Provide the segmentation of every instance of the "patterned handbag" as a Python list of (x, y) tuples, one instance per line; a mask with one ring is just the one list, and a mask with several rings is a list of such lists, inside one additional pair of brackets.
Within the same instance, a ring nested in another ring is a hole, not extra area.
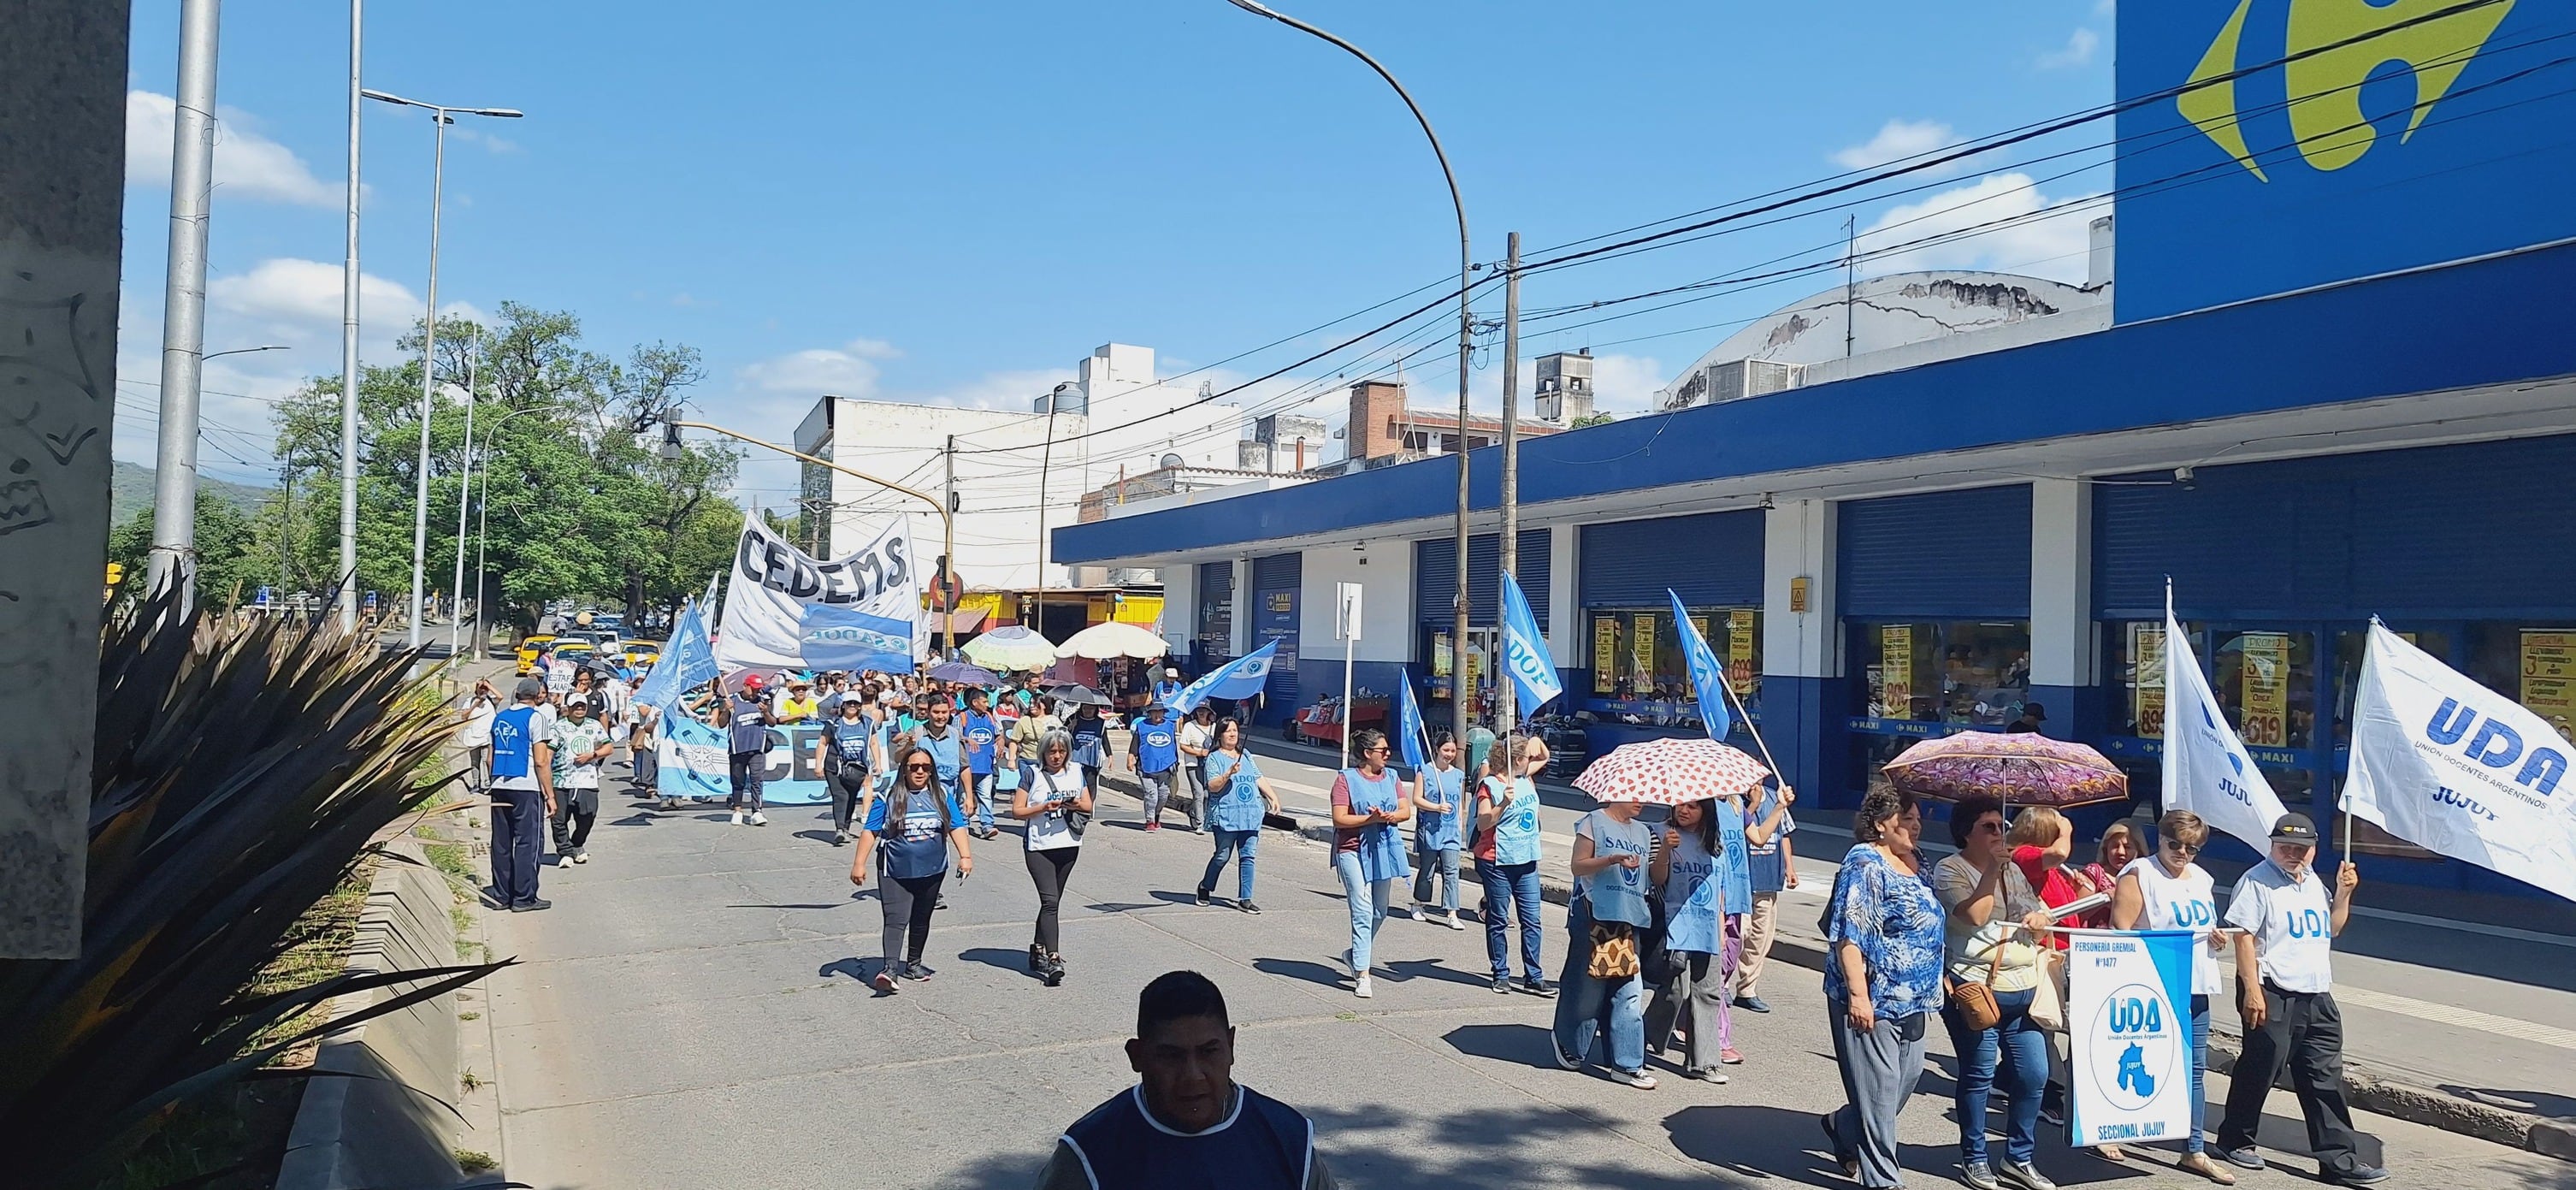
[(1640, 974), (1641, 964), (1634, 926), (1623, 922), (1595, 922), (1590, 926), (1589, 937), (1591, 952), (1587, 973), (1594, 978), (1614, 980), (1632, 977)]

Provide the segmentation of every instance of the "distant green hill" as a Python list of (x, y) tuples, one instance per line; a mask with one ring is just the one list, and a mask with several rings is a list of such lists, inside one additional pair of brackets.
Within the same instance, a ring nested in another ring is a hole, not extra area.
[[(115, 460), (112, 477), (112, 523), (121, 523), (138, 511), (149, 508), (154, 500), (155, 472), (153, 468)], [(226, 500), (247, 512), (255, 509), (274, 490), (208, 478), (201, 475), (199, 481), (199, 497)]]

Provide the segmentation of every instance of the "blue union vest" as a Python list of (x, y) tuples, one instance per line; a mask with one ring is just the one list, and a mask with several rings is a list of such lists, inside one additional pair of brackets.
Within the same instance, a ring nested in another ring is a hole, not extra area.
[(1063, 1136), (1082, 1159), (1095, 1190), (1303, 1190), (1312, 1156), (1312, 1124), (1297, 1110), (1239, 1085), (1236, 1108), (1223, 1123), (1201, 1134), (1178, 1134), (1147, 1117), (1138, 1086), (1105, 1102), (1070, 1127)]

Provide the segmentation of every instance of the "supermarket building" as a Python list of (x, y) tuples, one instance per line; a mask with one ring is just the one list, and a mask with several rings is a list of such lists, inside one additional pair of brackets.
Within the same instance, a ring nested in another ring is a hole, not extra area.
[[(2178, 615), (2264, 774), (2290, 805), (2335, 823), (2364, 628), (2375, 615), (2449, 663), (2563, 725), (2576, 715), (2576, 443), (2576, 211), (2575, 80), (2548, 65), (2576, 10), (2504, 4), (2398, 29), (2328, 74), (2255, 70), (2225, 86), (2175, 92), (2219, 61), (2252, 66), (2301, 53), (2275, 18), (2268, 36), (2223, 0), (2193, 0), (2121, 12), (2117, 270), (2050, 315), (1804, 368), (1795, 387), (1686, 405), (1523, 444), (1518, 572), (1575, 709), (1593, 712), (1592, 751), (1691, 725), (1651, 725), (1689, 707), (1667, 591), (1676, 592), (1728, 666), (1787, 777), (1824, 807), (1852, 807), (1875, 767), (1916, 739), (2000, 725), (2041, 703), (2048, 733), (2093, 744), (2131, 770), (2134, 801), (2154, 804), (2163, 706), (2159, 662), (2168, 577)], [(1446, 722), (1456, 460), (1435, 458), (1284, 488), (1129, 505), (1112, 519), (1055, 530), (1052, 550), (1066, 564), (1160, 567), (1167, 637), (1200, 666), (1278, 640), (1269, 718), (1343, 684), (1331, 593), (1343, 581), (1367, 590), (1352, 682), (1382, 692), (1411, 679)], [(2486, 870), (2429, 855), (2361, 826), (2367, 877), (2482, 891), (2531, 891)], [(1495, 622), (1497, 450), (1470, 453), (1476, 523), (1468, 577), (1479, 644)], [(1673, 387), (1735, 364), (1741, 335), (1701, 358)], [(2318, 112), (2354, 95), (2368, 127)]]

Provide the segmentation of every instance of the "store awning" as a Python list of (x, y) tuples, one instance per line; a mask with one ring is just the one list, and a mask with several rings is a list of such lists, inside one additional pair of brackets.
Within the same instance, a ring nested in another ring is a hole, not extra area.
[(944, 623), (934, 614), (930, 629), (934, 635), (946, 633), (962, 636), (978, 632), (986, 619), (986, 610), (976, 608), (961, 610), (948, 614)]

